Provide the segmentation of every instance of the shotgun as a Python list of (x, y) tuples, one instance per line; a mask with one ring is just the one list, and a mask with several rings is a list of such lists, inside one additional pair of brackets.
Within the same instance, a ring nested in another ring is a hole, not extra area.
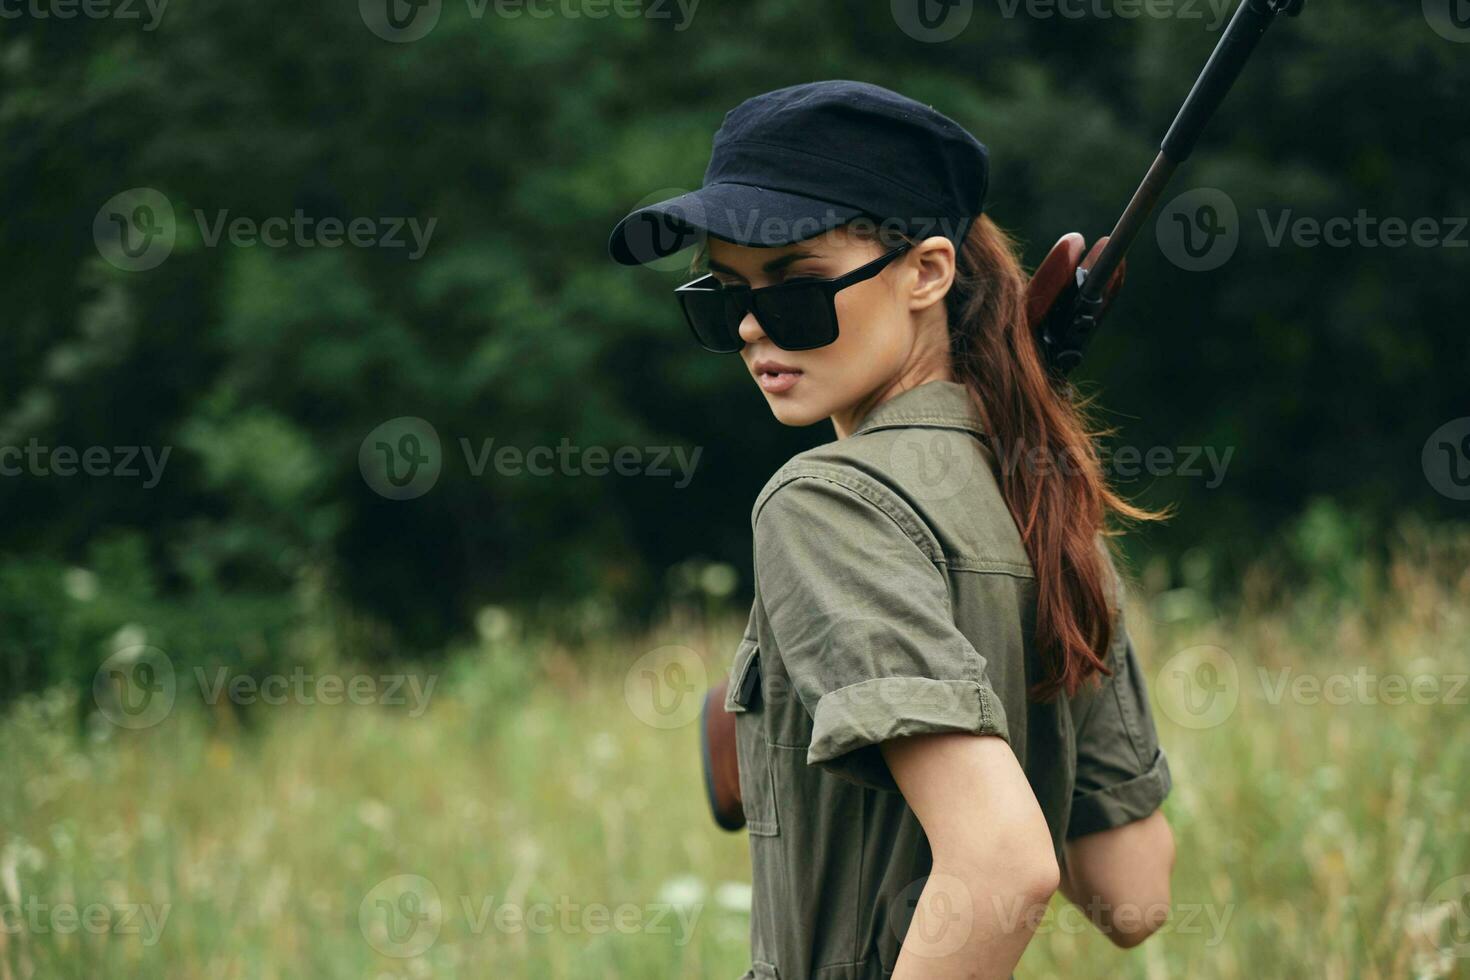
[(1279, 15), (1298, 16), (1306, 0), (1243, 0), (1161, 143), (1161, 149), (1114, 228), (1083, 257), (1080, 251), (1085, 243), (1076, 232), (1061, 239), (1038, 268), (1028, 291), (1028, 309), (1047, 363), (1057, 377), (1065, 378), (1080, 362), (1122, 281), (1125, 255), (1157, 203), (1174, 171), (1190, 157), (1201, 133), (1233, 85), (1264, 34)]
[[(1048, 367), (1061, 383), (1079, 363), (1122, 284), (1126, 273), (1126, 253), (1154, 209), (1174, 171), (1189, 158), (1203, 130), (1235, 82), (1265, 32), (1279, 15), (1298, 16), (1306, 0), (1243, 0), (1165, 136), (1160, 151), (1110, 234), (1101, 238), (1089, 250), (1081, 233), (1064, 234), (1037, 268), (1027, 287), (1027, 316)], [(715, 821), (722, 829), (737, 830), (745, 825), (740, 792), (734, 716), (723, 709), (728, 681), (721, 681), (708, 692), (701, 713), (701, 743), (706, 793)]]

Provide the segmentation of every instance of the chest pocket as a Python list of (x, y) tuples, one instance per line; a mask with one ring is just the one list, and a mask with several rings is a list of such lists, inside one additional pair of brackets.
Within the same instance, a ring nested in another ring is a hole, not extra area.
[(766, 707), (762, 692), (759, 646), (753, 638), (745, 637), (737, 650), (725, 704), (726, 710), (737, 714), (736, 726), (740, 784), (743, 808), (749, 833), (756, 836), (778, 836), (779, 828), (771, 753), (765, 732), (764, 715)]

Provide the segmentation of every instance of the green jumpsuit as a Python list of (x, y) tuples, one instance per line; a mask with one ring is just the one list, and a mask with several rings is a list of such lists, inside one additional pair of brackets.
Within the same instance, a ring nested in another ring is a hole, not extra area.
[(755, 602), (733, 665), (726, 710), (736, 712), (740, 782), (752, 856), (751, 978), (855, 980), (890, 976), (932, 858), (926, 836), (887, 769), (878, 745), (888, 739), (921, 733), (968, 732), (1005, 738), (1020, 762), (1047, 821), (1060, 863), (1064, 840), (1139, 820), (1156, 810), (1172, 786), (1168, 766), (1159, 745), (1143, 677), (1119, 611), (1102, 687), (1048, 703), (1028, 702), (1026, 690), (1045, 677), (1033, 640), (1036, 601), (1034, 572), (994, 475), (995, 458), (965, 386), (935, 380), (904, 392), (876, 408), (849, 436), (796, 455), (769, 480), (753, 507)]

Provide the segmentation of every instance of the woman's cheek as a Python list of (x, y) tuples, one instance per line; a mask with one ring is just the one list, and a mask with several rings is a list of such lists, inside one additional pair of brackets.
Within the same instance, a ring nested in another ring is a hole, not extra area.
[(901, 368), (905, 349), (900, 340), (898, 325), (885, 315), (886, 311), (869, 309), (864, 315), (855, 317), (854, 346), (847, 360), (849, 375), (853, 380), (867, 383), (886, 378)]

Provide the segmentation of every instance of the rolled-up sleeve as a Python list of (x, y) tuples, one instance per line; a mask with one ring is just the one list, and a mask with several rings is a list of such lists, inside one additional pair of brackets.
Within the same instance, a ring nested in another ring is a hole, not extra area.
[(986, 659), (954, 625), (948, 581), (929, 533), (911, 507), (879, 486), (804, 475), (784, 483), (767, 498), (755, 515), (755, 554), (758, 589), (783, 668), (813, 725), (806, 761), (866, 787), (897, 790), (877, 746), (891, 738), (952, 731), (1007, 737), (1005, 710), (986, 677)]
[(1102, 687), (1081, 701), (1077, 727), (1077, 770), (1067, 837), (1075, 838), (1125, 825), (1156, 812), (1173, 785), (1167, 759), (1159, 744), (1144, 677), (1119, 604), (1110, 654), (1111, 677), (1104, 677)]

